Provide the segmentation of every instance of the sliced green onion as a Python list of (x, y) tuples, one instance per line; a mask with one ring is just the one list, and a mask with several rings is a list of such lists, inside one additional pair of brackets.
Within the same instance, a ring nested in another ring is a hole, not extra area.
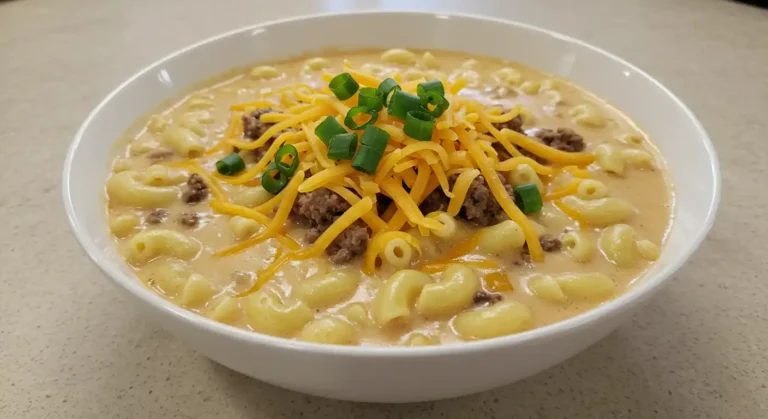
[(352, 77), (349, 73), (341, 73), (332, 79), (329, 84), (329, 88), (339, 100), (346, 100), (352, 97), (357, 92), (359, 85)]
[(405, 92), (401, 90), (398, 90), (393, 93), (388, 105), (388, 113), (400, 118), (405, 119), (408, 112), (413, 111), (418, 111), (420, 107), (420, 99), (419, 97)]
[[(288, 177), (293, 176), (299, 165), (299, 156), (298, 151), (295, 146), (288, 144), (279, 148), (275, 155), (275, 162), (279, 170)], [(291, 161), (287, 164), (283, 161), (286, 156), (291, 156)]]
[(377, 89), (368, 87), (364, 87), (359, 89), (358, 96), (358, 105), (363, 106), (378, 112), (383, 109), (383, 100)]
[(521, 210), (525, 214), (529, 214), (539, 212), (542, 208), (542, 198), (537, 186), (534, 184), (524, 184), (513, 187), (513, 192), (515, 203)]
[(268, 193), (277, 194), (288, 184), (288, 177), (281, 171), (279, 169), (275, 162), (272, 162), (266, 169), (261, 178), (261, 185)]
[[(369, 125), (373, 125), (376, 121), (378, 117), (378, 112), (375, 111), (364, 106), (358, 106), (350, 109), (345, 117), (344, 124), (349, 128), (353, 130), (358, 130), (363, 129)], [(366, 114), (370, 116), (370, 117), (365, 123), (359, 124), (353, 119), (360, 114)]]
[[(441, 116), (448, 108), (450, 104), (446, 98), (438, 92), (433, 90), (434, 91), (427, 91), (424, 95), (420, 95), (420, 102), (423, 109), (424, 109), (434, 117), (437, 118)], [(430, 109), (428, 105), (433, 105), (435, 108)]]
[(347, 133), (345, 134), (339, 134), (333, 137), (331, 140), (327, 156), (333, 160), (351, 160), (353, 157), (357, 148), (358, 138), (357, 133)]
[(347, 133), (346, 129), (332, 116), (327, 116), (315, 129), (315, 135), (319, 138), (328, 146), (332, 137), (338, 134), (342, 134)]
[(377, 89), (378, 93), (382, 98), (384, 106), (389, 106), (389, 100), (388, 100), (390, 93), (394, 90), (401, 90), (401, 88), (393, 78), (387, 78), (381, 82)]
[(245, 163), (241, 156), (237, 153), (233, 152), (221, 160), (216, 162), (216, 168), (219, 174), (228, 176), (232, 176), (236, 174), (245, 169)]
[(444, 87), (441, 81), (437, 80), (432, 81), (419, 83), (417, 86), (417, 95), (421, 97), (427, 92), (432, 91), (437, 91), (441, 96), (445, 95)]
[(352, 167), (359, 171), (370, 174), (374, 174), (379, 163), (383, 155), (375, 149), (365, 145), (361, 145), (357, 153), (352, 161)]
[(420, 141), (427, 141), (431, 140), (432, 135), (435, 125), (435, 118), (430, 113), (421, 111), (409, 111), (406, 116), (403, 132), (410, 137)]
[(390, 139), (390, 134), (382, 129), (369, 125), (364, 130), (360, 141), (361, 145), (369, 147), (377, 151), (381, 154), (383, 154)]

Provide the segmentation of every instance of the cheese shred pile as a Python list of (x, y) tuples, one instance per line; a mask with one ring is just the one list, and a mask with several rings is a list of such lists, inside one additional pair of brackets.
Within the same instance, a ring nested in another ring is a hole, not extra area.
[[(289, 85), (273, 91), (263, 100), (233, 105), (230, 123), (221, 140), (205, 152), (207, 156), (236, 150), (251, 150), (263, 147), (276, 136), (260, 160), (236, 176), (223, 176), (216, 173), (201, 173), (200, 167), (187, 163), (195, 172), (203, 174), (211, 185), (215, 200), (210, 204), (214, 211), (253, 219), (266, 226), (260, 234), (216, 254), (221, 257), (239, 253), (264, 240), (275, 238), (283, 246), (278, 257), (260, 273), (256, 284), (248, 293), (255, 291), (287, 262), (319, 256), (345, 229), (360, 219), (374, 232), (363, 261), (363, 270), (370, 275), (376, 268), (376, 261), (388, 241), (394, 238), (402, 238), (418, 251), (418, 238), (400, 230), (417, 226), (423, 236), (443, 228), (443, 224), (421, 212), (418, 205), (438, 187), (451, 200), (446, 212), (453, 216), (458, 214), (474, 179), (482, 175), (493, 195), (509, 218), (522, 228), (533, 261), (543, 261), (544, 255), (535, 228), (507, 192), (500, 176), (525, 163), (546, 179), (563, 172), (571, 173), (576, 180), (543, 196), (545, 200), (555, 200), (575, 192), (578, 179), (589, 176), (584, 168), (595, 160), (594, 154), (563, 152), (510, 129), (497, 129), (493, 124), (508, 122), (520, 114), (520, 107), (505, 112), (458, 93), (468, 82), (461, 77), (452, 83), (442, 79), (450, 106), (438, 119), (430, 141), (417, 141), (404, 134), (402, 120), (382, 111), (374, 125), (390, 134), (391, 138), (374, 174), (366, 174), (352, 168), (349, 161), (335, 161), (327, 158), (328, 148), (314, 133), (318, 124), (328, 116), (334, 117), (342, 124), (346, 114), (356, 103), (356, 96), (346, 101), (339, 101), (326, 86), (315, 88), (306, 84)], [(328, 228), (311, 247), (302, 249), (282, 231), (297, 195), (318, 189), (328, 188), (350, 203), (351, 207)], [(237, 185), (258, 185), (260, 177), (275, 156), (278, 149), (287, 143), (295, 146), (299, 153), (300, 169), (290, 182), (275, 198), (256, 208), (248, 208), (228, 203), (219, 182)], [(254, 141), (241, 139), (243, 131), (242, 115), (267, 106), (277, 111), (260, 115), (261, 122), (274, 124)], [(350, 68), (344, 68), (363, 87), (376, 87), (383, 81)], [(376, 198), (379, 193), (389, 196), (393, 202), (380, 217), (376, 210)], [(424, 79), (400, 83), (406, 93), (414, 93)], [(519, 148), (545, 159), (551, 164), (545, 167), (520, 153)], [(497, 142), (513, 157), (500, 162), (494, 146)], [(458, 176), (451, 189), (448, 178), (454, 175)], [(428, 264), (431, 269), (451, 259)], [(326, 73), (322, 78), (327, 82), (334, 76)]]

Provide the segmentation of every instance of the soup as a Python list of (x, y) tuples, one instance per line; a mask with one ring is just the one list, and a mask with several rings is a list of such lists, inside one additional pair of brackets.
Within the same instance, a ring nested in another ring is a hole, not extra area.
[(265, 334), (328, 344), (410, 346), (493, 338), (551, 324), (584, 312), (625, 292), (656, 260), (672, 220), (673, 196), (664, 163), (647, 137), (630, 119), (594, 95), (566, 81), (516, 63), (452, 52), (394, 50), (335, 53), (274, 63), (224, 75), (137, 124), (120, 143), (106, 187), (108, 222), (118, 250), (146, 286), (178, 305), (219, 322)]

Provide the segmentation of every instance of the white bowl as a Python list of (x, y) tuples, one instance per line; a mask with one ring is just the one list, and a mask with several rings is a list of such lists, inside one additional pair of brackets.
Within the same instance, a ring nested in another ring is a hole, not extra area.
[[(706, 133), (689, 109), (667, 89), (642, 71), (619, 58), (583, 42), (526, 24), (483, 17), (406, 12), (365, 12), (301, 17), (235, 30), (178, 51), (140, 71), (107, 96), (83, 123), (68, 153), (63, 173), (63, 199), (75, 235), (92, 260), (121, 288), (136, 299), (150, 317), (204, 355), (232, 369), (280, 387), (329, 398), (377, 402), (410, 402), (454, 397), (487, 390), (522, 379), (569, 358), (611, 332), (634, 309), (655, 292), (688, 259), (710, 230), (719, 200), (720, 183), (717, 156)], [(346, 347), (298, 342), (255, 333), (221, 324), (182, 309), (142, 286), (115, 250), (104, 223), (103, 196), (110, 150), (125, 129), (153, 108), (197, 82), (239, 66), (285, 58), (330, 47), (346, 49), (404, 47), (457, 50), (514, 60), (571, 80), (602, 97), (632, 117), (651, 136), (667, 160), (676, 185), (677, 201), (676, 219), (660, 259), (641, 283), (620, 297), (586, 313), (553, 325), (510, 336), (483, 341), (418, 348)]]

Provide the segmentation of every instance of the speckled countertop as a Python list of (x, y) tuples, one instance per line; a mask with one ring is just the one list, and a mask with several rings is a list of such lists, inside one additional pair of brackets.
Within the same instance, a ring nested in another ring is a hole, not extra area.
[[(768, 142), (768, 11), (720, 0), (468, 1), (427, 0), (219, 1), (160, 0), (102, 1), (92, 0), (0, 0), (0, 355), (0, 418), (292, 418), (297, 416), (331, 418), (697, 418), (768, 419), (768, 294), (766, 165)], [(178, 48), (229, 29), (266, 20), (319, 11), (354, 7), (458, 10), (517, 19), (570, 34), (617, 53), (650, 72), (687, 102), (709, 131), (720, 154), (723, 172), (723, 202), (713, 233), (675, 280), (615, 333), (565, 363), (523, 381), (489, 392), (447, 401), (406, 405), (369, 405), (333, 401), (301, 395), (263, 384), (210, 362), (153, 325), (89, 263), (71, 235), (60, 201), (60, 173), (67, 145), (80, 123), (108, 91), (141, 67)]]

